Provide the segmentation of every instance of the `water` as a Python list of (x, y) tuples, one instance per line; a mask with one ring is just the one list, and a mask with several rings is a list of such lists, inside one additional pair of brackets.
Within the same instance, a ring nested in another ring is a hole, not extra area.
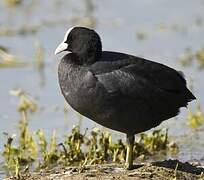
[[(194, 64), (192, 67), (184, 68), (178, 63), (178, 59), (183, 53), (188, 46), (194, 51), (204, 46), (203, 38), (204, 24), (199, 26), (195, 23), (199, 18), (204, 22), (204, 0), (199, 0), (195, 1), (191, 0), (170, 1), (166, 0), (148, 1), (150, 0), (136, 1), (132, 0), (124, 1), (113, 0), (95, 1), (88, 0), (84, 1), (64, 0), (53, 0), (35, 1), (29, 0), (19, 7), (11, 8), (5, 7), (3, 1), (0, 2), (0, 28), (6, 27), (16, 30), (23, 26), (34, 26), (39, 28), (36, 34), (18, 35), (0, 36), (0, 45), (8, 47), (11, 53), (19, 57), (24, 61), (32, 63), (36, 52), (35, 43), (40, 41), (45, 49), (45, 67), (44, 71), (45, 79), (45, 85), (42, 84), (42, 78), (37, 69), (32, 66), (21, 68), (5, 68), (0, 69), (0, 119), (1, 123), (0, 136), (0, 150), (2, 150), (4, 142), (3, 132), (15, 133), (16, 125), (20, 117), (15, 109), (19, 99), (8, 94), (10, 89), (17, 88), (21, 88), (29, 93), (36, 98), (39, 105), (40, 110), (31, 117), (30, 124), (30, 130), (43, 129), (48, 137), (55, 128), (59, 139), (71, 129), (73, 125), (79, 122), (78, 116), (73, 110), (69, 108), (68, 117), (64, 116), (64, 99), (60, 92), (57, 77), (57, 67), (60, 57), (54, 55), (54, 51), (59, 42), (61, 41), (66, 30), (74, 25), (85, 24), (93, 26), (101, 36), (104, 50), (119, 51), (140, 56), (163, 63), (179, 70), (183, 71), (188, 79), (193, 78), (194, 92), (203, 108), (204, 106), (204, 90), (203, 71), (198, 71)], [(158, 128), (164, 127), (168, 127), (170, 135), (174, 137), (175, 141), (179, 144), (180, 150), (178, 158), (184, 161), (196, 159), (204, 163), (204, 157), (203, 150), (204, 144), (202, 140), (204, 136), (204, 130), (197, 131), (195, 136), (186, 124), (187, 110), (182, 110), (181, 114), (175, 119), (162, 123)], [(89, 120), (82, 119), (81, 129), (88, 127), (100, 126)], [(137, 40), (136, 35), (137, 30), (145, 32), (146, 38), (143, 40)], [(112, 130), (112, 132), (116, 138), (124, 136)], [(189, 106), (192, 108), (197, 104), (194, 102)], [(89, 16), (89, 20), (83, 18)]]

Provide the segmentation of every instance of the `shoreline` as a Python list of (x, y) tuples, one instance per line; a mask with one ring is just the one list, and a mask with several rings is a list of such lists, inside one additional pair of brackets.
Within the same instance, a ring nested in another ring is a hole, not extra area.
[[(82, 167), (76, 166), (65, 167), (61, 166), (53, 168), (54, 169), (44, 170), (39, 172), (27, 173), (20, 173), (20, 177), (17, 179), (36, 180), (46, 180), (50, 179), (65, 180), (71, 180), (98, 179), (96, 180), (109, 179), (119, 180), (126, 179), (146, 179), (165, 180), (169, 179), (178, 180), (183, 180), (181, 179), (189, 180), (200, 179), (200, 180), (204, 179), (204, 165), (197, 163), (190, 163), (186, 162), (184, 163), (177, 160), (166, 160), (162, 161), (156, 161), (149, 163), (145, 163), (137, 164), (133, 170), (125, 170), (122, 164), (107, 164), (87, 165)], [(4, 179), (6, 180), (14, 180), (18, 177), (10, 177)]]

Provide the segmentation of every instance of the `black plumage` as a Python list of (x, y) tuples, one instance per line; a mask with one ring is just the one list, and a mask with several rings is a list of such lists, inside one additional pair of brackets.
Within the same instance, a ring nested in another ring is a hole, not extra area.
[(56, 54), (62, 51), (71, 51), (63, 57), (59, 65), (58, 73), (61, 90), (67, 102), (77, 111), (83, 115), (104, 126), (127, 134), (129, 138), (136, 134), (147, 130), (158, 125), (163, 121), (177, 115), (180, 107), (186, 107), (188, 103), (196, 97), (186, 88), (186, 81), (183, 74), (165, 65), (130, 55), (116, 52), (102, 51), (102, 45), (99, 35), (93, 30), (82, 27), (74, 27), (67, 32), (62, 43), (56, 50)]

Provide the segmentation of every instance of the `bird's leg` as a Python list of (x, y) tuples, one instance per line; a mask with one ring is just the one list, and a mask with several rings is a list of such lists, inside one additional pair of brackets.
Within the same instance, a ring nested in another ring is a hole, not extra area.
[(134, 139), (135, 139), (134, 135), (131, 135), (127, 134), (127, 146), (126, 161), (126, 168), (129, 170), (133, 168), (133, 153)]

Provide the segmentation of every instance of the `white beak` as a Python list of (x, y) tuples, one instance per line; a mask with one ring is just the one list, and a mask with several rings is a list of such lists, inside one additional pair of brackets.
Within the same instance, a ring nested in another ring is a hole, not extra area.
[(59, 44), (55, 51), (55, 55), (58, 54), (63, 51), (67, 50), (68, 46), (68, 44), (63, 42), (60, 44)]

